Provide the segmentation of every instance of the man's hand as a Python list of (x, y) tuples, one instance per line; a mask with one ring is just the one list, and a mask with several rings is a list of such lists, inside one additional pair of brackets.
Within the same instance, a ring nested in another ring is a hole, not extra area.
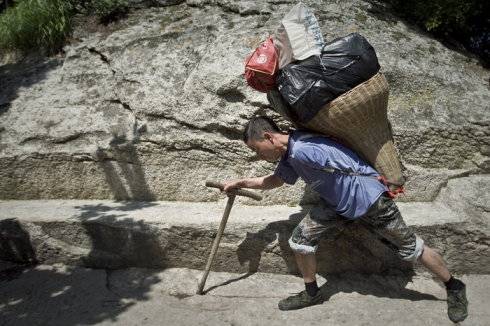
[(223, 187), (224, 185), (223, 191), (225, 192), (229, 192), (235, 189), (238, 189), (243, 187), (242, 183), (243, 181), (243, 179), (238, 179), (234, 180), (230, 180), (223, 182)]

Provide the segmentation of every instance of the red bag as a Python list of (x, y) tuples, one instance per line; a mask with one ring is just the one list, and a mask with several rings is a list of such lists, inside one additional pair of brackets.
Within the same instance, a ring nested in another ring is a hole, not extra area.
[(248, 85), (257, 90), (265, 93), (274, 88), (276, 84), (275, 81), (276, 74), (278, 70), (278, 56), (271, 37), (270, 36), (267, 40), (260, 44), (260, 46), (246, 58), (245, 65), (245, 77)]

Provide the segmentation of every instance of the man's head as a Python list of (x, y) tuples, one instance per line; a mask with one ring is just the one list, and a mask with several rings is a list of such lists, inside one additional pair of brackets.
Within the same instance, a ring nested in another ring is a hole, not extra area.
[(243, 139), (247, 146), (253, 150), (258, 154), (259, 158), (270, 162), (274, 162), (280, 159), (287, 147), (287, 135), (281, 132), (281, 131), (277, 126), (272, 119), (265, 117), (254, 117), (246, 124), (243, 134)]

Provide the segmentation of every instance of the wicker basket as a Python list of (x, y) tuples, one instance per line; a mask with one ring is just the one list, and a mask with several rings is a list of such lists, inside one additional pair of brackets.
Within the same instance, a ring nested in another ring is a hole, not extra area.
[(378, 172), (383, 175), (391, 182), (400, 186), (404, 184), (401, 165), (393, 140), (387, 116), (387, 109), (389, 89), (387, 81), (382, 73), (377, 73), (376, 75), (325, 105), (304, 127), (317, 132), (339, 138), (376, 168)]

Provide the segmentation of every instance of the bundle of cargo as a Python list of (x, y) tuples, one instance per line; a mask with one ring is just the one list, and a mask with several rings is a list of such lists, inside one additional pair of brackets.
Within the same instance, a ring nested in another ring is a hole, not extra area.
[(289, 64), (279, 71), (276, 77), (276, 85), (282, 96), (302, 123), (307, 123), (329, 102), (375, 75), (380, 68), (374, 49), (362, 35), (355, 33), (344, 36), (324, 45), (319, 55), (313, 56), (301, 61), (297, 61)]
[[(334, 40), (325, 44), (318, 51), (318, 42), (310, 42), (312, 52), (319, 52), (302, 59), (295, 58), (294, 45), (288, 45), (283, 36), (288, 34), (288, 25), (284, 21), (273, 39), (276, 46), (279, 68), (270, 75), (275, 78), (275, 85), (270, 85), (267, 90), (267, 97), (274, 110), (290, 121), (297, 127), (314, 131), (336, 138), (354, 150), (370, 163), (387, 180), (392, 194), (402, 191), (404, 182), (401, 164), (393, 140), (390, 126), (387, 117), (387, 109), (389, 88), (386, 79), (379, 71), (380, 67), (374, 49), (364, 37), (355, 33)], [(286, 15), (295, 19), (297, 24), (302, 24), (301, 20), (307, 17), (310, 31), (319, 30), (312, 26), (311, 12), (304, 9), (304, 5), (300, 4), (294, 7), (296, 15)], [(302, 44), (302, 54), (307, 53)], [(300, 5), (302, 15), (297, 14)], [(318, 37), (310, 37), (313, 39), (318, 41)]]

